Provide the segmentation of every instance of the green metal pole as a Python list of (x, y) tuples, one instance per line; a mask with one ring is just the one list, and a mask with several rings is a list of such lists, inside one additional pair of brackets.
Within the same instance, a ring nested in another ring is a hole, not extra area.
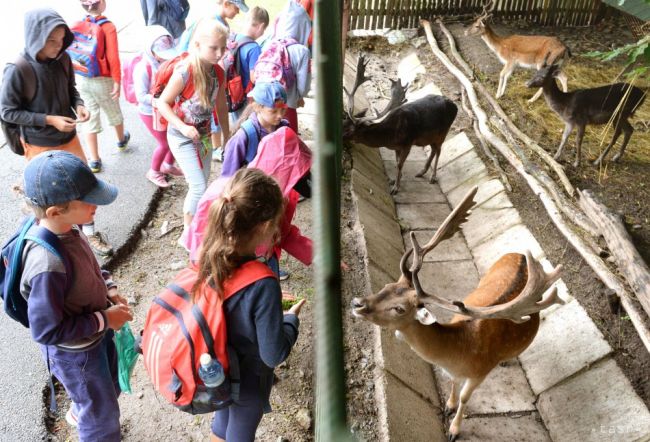
[(340, 196), (341, 130), (342, 82), (340, 47), (340, 9), (339, 0), (317, 0), (315, 19), (315, 66), (317, 89), (316, 93), (317, 103), (315, 188), (316, 267), (315, 271), (316, 299), (316, 417), (315, 435), (318, 442), (337, 442), (346, 440), (349, 436), (346, 424), (345, 384), (342, 337), (340, 251)]

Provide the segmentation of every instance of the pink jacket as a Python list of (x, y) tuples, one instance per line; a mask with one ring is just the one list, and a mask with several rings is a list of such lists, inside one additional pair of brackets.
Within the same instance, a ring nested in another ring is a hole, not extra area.
[[(293, 189), (296, 183), (309, 171), (312, 161), (311, 151), (289, 127), (282, 127), (262, 139), (258, 147), (257, 155), (247, 167), (252, 168), (257, 168), (276, 179), (286, 200), (284, 217), (281, 223), (281, 235), (280, 242), (273, 252), (279, 259), (280, 247), (306, 265), (311, 265), (313, 254), (313, 245), (311, 239), (302, 235), (299, 229), (290, 223), (294, 216), (297, 199), (297, 194)], [(199, 261), (199, 251), (204, 231), (207, 225), (209, 208), (213, 201), (219, 198), (226, 184), (231, 177), (219, 177), (208, 188), (200, 200), (188, 232), (186, 246), (190, 251), (190, 260)], [(264, 250), (257, 250), (260, 255), (266, 254)]]

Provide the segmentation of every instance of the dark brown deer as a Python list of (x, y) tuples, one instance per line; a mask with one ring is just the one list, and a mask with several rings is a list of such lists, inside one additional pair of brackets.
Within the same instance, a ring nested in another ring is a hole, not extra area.
[[(499, 82), (496, 95), (497, 99), (504, 95), (508, 80), (515, 68), (519, 66), (529, 69), (539, 69), (546, 57), (551, 63), (562, 61), (571, 55), (568, 47), (556, 37), (551, 36), (527, 35), (516, 35), (502, 36), (497, 34), (487, 22), (495, 6), (494, 0), (485, 6), (482, 13), (465, 32), (465, 36), (478, 35), (495, 54), (504, 66), (499, 76)], [(558, 71), (558, 78), (561, 82), (565, 93), (568, 89), (567, 78), (564, 73)], [(533, 102), (543, 93), (540, 88), (535, 95), (527, 101)]]
[(433, 172), (429, 183), (435, 182), (437, 165), (442, 145), (457, 114), (457, 106), (448, 98), (437, 95), (429, 95), (414, 101), (405, 103), (405, 93), (406, 87), (402, 86), (400, 80), (394, 81), (391, 90), (391, 100), (384, 110), (374, 117), (354, 115), (354, 95), (359, 86), (370, 79), (364, 75), (367, 62), (361, 55), (358, 60), (355, 84), (350, 92), (346, 91), (348, 98), (348, 108), (347, 117), (343, 124), (343, 139), (358, 142), (370, 147), (384, 147), (395, 151), (397, 166), (397, 175), (390, 193), (396, 194), (400, 185), (403, 165), (413, 145), (422, 146), (430, 146), (431, 151), (423, 169), (415, 176), (420, 177), (425, 175), (434, 159)]
[(600, 165), (623, 131), (624, 136), (620, 151), (611, 159), (616, 162), (621, 158), (634, 130), (628, 120), (643, 103), (647, 95), (642, 90), (626, 83), (620, 83), (587, 89), (579, 89), (569, 92), (562, 92), (557, 86), (555, 79), (559, 73), (557, 65), (553, 64), (549, 65), (545, 62), (532, 78), (526, 83), (527, 87), (542, 87), (545, 99), (550, 108), (566, 123), (560, 144), (554, 158), (559, 159), (570, 135), (574, 127), (577, 127), (576, 142), (576, 158), (572, 166), (579, 167), (581, 160), (581, 147), (586, 125), (591, 124), (601, 125), (612, 122), (614, 129), (614, 134), (610, 143), (593, 164)]
[[(475, 186), (451, 213), (424, 247), (420, 247), (412, 231), (410, 235), (413, 247), (404, 254), (400, 263), (402, 275), (397, 282), (387, 284), (380, 292), (352, 300), (352, 312), (356, 316), (395, 331), (396, 336), (407, 342), (419, 356), (430, 363), (438, 365), (450, 374), (452, 380), (450, 397), (446, 403), (447, 413), (457, 409), (449, 430), (449, 438), (452, 442), (459, 434), (465, 407), (473, 392), (498, 363), (517, 357), (528, 347), (536, 335), (539, 324), (539, 311), (556, 303), (563, 304), (554, 288), (545, 299), (543, 295), (559, 277), (560, 265), (547, 274), (528, 251), (525, 255), (513, 253), (502, 256), (481, 279), (477, 288), (462, 301), (451, 301), (425, 291), (417, 278), (425, 256), (442, 241), (453, 236), (468, 216), (468, 211), (474, 204)], [(433, 306), (457, 313), (449, 323), (439, 324), (430, 310)], [(413, 261), (409, 269), (407, 261), (412, 254)]]

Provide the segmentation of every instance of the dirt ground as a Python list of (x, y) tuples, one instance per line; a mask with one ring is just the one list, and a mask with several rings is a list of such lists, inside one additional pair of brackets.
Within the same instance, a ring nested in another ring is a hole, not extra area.
[[(564, 264), (563, 277), (571, 294), (579, 300), (614, 350), (615, 359), (645, 403), (650, 407), (650, 357), (625, 312), (613, 310), (607, 299), (607, 289), (587, 264), (555, 227), (538, 198), (531, 191), (527, 184), (501, 157), (500, 161), (514, 190), (509, 195), (522, 218), (554, 264)], [(597, 146), (588, 146), (588, 138), (583, 145), (583, 164), (581, 169), (575, 171), (570, 164), (575, 153), (573, 134), (565, 151), (564, 161), (570, 181), (578, 188), (592, 190), (598, 199), (614, 211), (622, 214), (636, 246), (646, 261), (650, 262), (650, 190), (647, 185), (650, 168), (650, 149), (632, 137), (625, 155), (619, 163), (608, 162), (603, 170), (591, 165), (588, 160), (597, 157)], [(362, 51), (371, 59), (366, 72), (374, 80), (366, 85), (366, 94), (371, 102), (385, 102), (390, 90), (389, 77), (395, 78), (398, 61), (414, 51), (428, 71), (416, 79), (416, 83), (423, 85), (432, 81), (441, 89), (442, 93), (455, 101), (460, 109), (460, 84), (434, 55), (426, 42), (417, 49), (409, 42), (398, 46), (389, 45), (384, 38), (375, 37), (363, 39), (353, 39), (350, 45), (354, 52)], [(494, 28), (501, 34), (534, 32), (558, 36), (570, 47), (573, 55), (570, 63), (587, 63), (598, 69), (597, 63), (581, 56), (585, 51), (604, 50), (634, 41), (622, 21), (611, 20), (604, 23), (594, 32), (594, 28), (557, 29), (545, 28), (535, 31), (524, 22), (496, 23)], [(533, 73), (520, 68), (510, 79), (502, 105), (508, 114), (519, 127), (553, 155), (559, 143), (561, 133), (548, 133), (545, 122), (527, 119), (521, 108), (535, 91), (526, 90), (526, 96), (513, 96), (513, 83), (527, 81)], [(457, 46), (465, 59), (475, 70), (488, 89), (495, 93), (502, 66), (480, 38), (463, 36), (468, 23), (452, 23), (447, 25), (455, 37)], [(479, 145), (466, 114), (460, 111), (448, 137), (463, 129), (475, 145)], [(447, 52), (448, 46), (446, 38), (434, 24), (433, 29), (439, 45)], [(637, 135), (648, 130), (645, 124), (636, 118), (632, 120)], [(546, 106), (542, 97), (535, 105)], [(484, 109), (490, 114), (489, 104), (483, 103)], [(484, 157), (484, 162), (491, 168), (491, 162)], [(569, 91), (573, 87), (569, 77)]]
[[(257, 441), (313, 441), (314, 413), (314, 292), (311, 269), (283, 253), (280, 267), (290, 272), (290, 278), (282, 283), (283, 290), (306, 297), (308, 301), (300, 315), (300, 333), (297, 343), (288, 359), (275, 370), (278, 380), (272, 392), (271, 402), (274, 412), (264, 416), (257, 433)], [(342, 256), (349, 269), (344, 275), (342, 301), (344, 308), (345, 352), (349, 422), (353, 432), (362, 440), (374, 440), (377, 413), (374, 398), (372, 343), (373, 330), (371, 324), (353, 320), (347, 309), (351, 298), (367, 292), (365, 279), (353, 277), (363, 272), (363, 254), (359, 252), (358, 239), (349, 189), (349, 179), (347, 175), (343, 178), (341, 231), (344, 245)], [(135, 318), (130, 325), (134, 331), (142, 329), (147, 310), (153, 298), (185, 264), (186, 253), (175, 244), (181, 229), (180, 213), (187, 185), (177, 179), (173, 186), (164, 192), (154, 215), (132, 254), (113, 269), (113, 276), (134, 308)], [(124, 441), (205, 441), (210, 433), (211, 415), (193, 416), (179, 411), (155, 394), (140, 359), (136, 365), (132, 379), (133, 394), (122, 394), (120, 401)], [(59, 391), (59, 415), (51, 417), (50, 426), (53, 441), (76, 440), (76, 434), (66, 425), (64, 417), (69, 404), (64, 392)], [(304, 234), (311, 236), (313, 230), (311, 200), (299, 204), (294, 222)], [(161, 238), (161, 226), (166, 221), (175, 229)]]

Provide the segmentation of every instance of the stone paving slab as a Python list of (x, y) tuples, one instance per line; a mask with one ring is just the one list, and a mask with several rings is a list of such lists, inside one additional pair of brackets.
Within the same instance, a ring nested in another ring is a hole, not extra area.
[(451, 211), (446, 203), (423, 203), (421, 204), (396, 204), (397, 216), (405, 230), (420, 229), (427, 229), (441, 224)]
[[(477, 192), (474, 198), (477, 207), (482, 205), (496, 196), (501, 193), (507, 196), (505, 193), (505, 188), (500, 180), (492, 178), (489, 175), (481, 177), (477, 180), (470, 180), (466, 181), (451, 191), (446, 196), (450, 204), (453, 208), (460, 203), (464, 197), (474, 186), (478, 186)], [(511, 202), (509, 205), (503, 204), (504, 207), (512, 207)]]
[(394, 282), (399, 278), (400, 274), (399, 268), (397, 267), (389, 272), (381, 268), (377, 264), (373, 259), (369, 258), (368, 261), (368, 271), (370, 282), (370, 290), (375, 293), (382, 289), (385, 285), (389, 283)]
[[(424, 262), (452, 261), (467, 260), (471, 260), (472, 256), (467, 247), (464, 239), (461, 233), (456, 233), (454, 236), (442, 242), (428, 254), (424, 257)], [(416, 239), (420, 245), (426, 244), (432, 237), (434, 233), (433, 229), (429, 230), (423, 230), (415, 232)], [(410, 249), (411, 245), (410, 236), (408, 232), (403, 232), (402, 237), (405, 245)]]
[(517, 210), (513, 208), (495, 209), (486, 208), (485, 206), (480, 206), (472, 209), (472, 212), (463, 227), (463, 230), (468, 246), (472, 249), (481, 243), (509, 229), (514, 226), (521, 224), (522, 222)]
[(386, 329), (381, 329), (381, 345), (384, 365), (380, 367), (385, 369), (436, 407), (440, 407), (440, 400), (432, 372), (432, 365), (419, 357), (415, 357), (409, 345), (395, 337), (394, 333)]
[(361, 173), (353, 172), (353, 180), (355, 187), (357, 189), (357, 198), (363, 200), (363, 204), (372, 207), (374, 212), (378, 212), (374, 215), (389, 219), (387, 221), (396, 221), (395, 214), (395, 207), (392, 200), (389, 195), (385, 186), (377, 186), (371, 182)]
[(532, 234), (524, 225), (520, 224), (510, 228), (509, 230), (498, 235), (486, 241), (475, 247), (472, 251), (478, 271), (482, 276), (504, 253), (523, 253), (527, 250), (530, 250), (533, 256), (538, 259), (544, 256), (543, 251), (537, 241)]
[(386, 414), (390, 440), (397, 442), (447, 442), (445, 431), (439, 414), (439, 410), (388, 372), (385, 376), (385, 385), (386, 397), (391, 399), (386, 401)]
[(399, 192), (393, 196), (395, 203), (442, 203), (447, 204), (447, 200), (440, 190), (439, 186), (435, 186), (427, 181), (401, 181)]
[[(415, 177), (422, 169), (424, 164), (424, 160), (420, 161), (410, 161), (406, 160), (404, 164), (402, 171), (401, 185), (406, 181), (419, 181), (424, 183), (428, 183), (431, 176), (431, 171), (429, 171), (422, 177)], [(392, 180), (396, 179), (397, 173), (396, 162), (393, 160), (385, 160), (384, 163), (386, 175)]]
[(462, 155), (473, 150), (473, 145), (463, 130), (454, 135), (449, 134), (441, 149), (441, 155), (439, 160), (438, 167), (442, 167)]
[[(529, 386), (523, 370), (517, 361), (513, 360), (502, 366), (497, 366), (486, 378), (483, 382), (473, 393), (467, 405), (465, 416), (501, 413), (536, 411), (535, 402), (536, 398)], [(445, 402), (449, 396), (451, 384), (449, 375), (437, 367), (435, 370), (438, 388)], [(504, 441), (513, 439), (500, 439)], [(465, 424), (460, 428), (465, 429)]]
[(611, 348), (595, 325), (591, 320), (582, 306), (575, 300), (549, 314), (541, 322), (537, 337), (519, 357), (534, 392), (539, 395), (564, 379), (587, 367), (612, 352)]
[[(517, 416), (469, 417), (463, 420), (460, 436), (458, 440), (465, 442), (507, 441), (518, 442), (551, 442), (546, 429), (541, 421), (539, 414), (534, 413)], [(578, 442), (577, 439), (571, 442)]]
[(628, 380), (613, 359), (608, 359), (581, 374), (541, 394), (537, 405), (540, 413), (544, 420), (554, 442), (601, 442), (646, 441), (650, 439), (650, 413), (641, 399), (637, 396)]
[(437, 176), (438, 182), (442, 190), (445, 194), (467, 181), (479, 178), (488, 175), (488, 170), (474, 151), (469, 151), (464, 154), (459, 156), (455, 159), (439, 168)]
[[(402, 83), (405, 84), (413, 82), (418, 74), (425, 73), (426, 69), (422, 64), (416, 52), (414, 52), (401, 59), (401, 60), (397, 67), (397, 74)], [(434, 91), (438, 91), (433, 93), (440, 94), (440, 90), (434, 86)], [(411, 99), (407, 96), (409, 100)]]

